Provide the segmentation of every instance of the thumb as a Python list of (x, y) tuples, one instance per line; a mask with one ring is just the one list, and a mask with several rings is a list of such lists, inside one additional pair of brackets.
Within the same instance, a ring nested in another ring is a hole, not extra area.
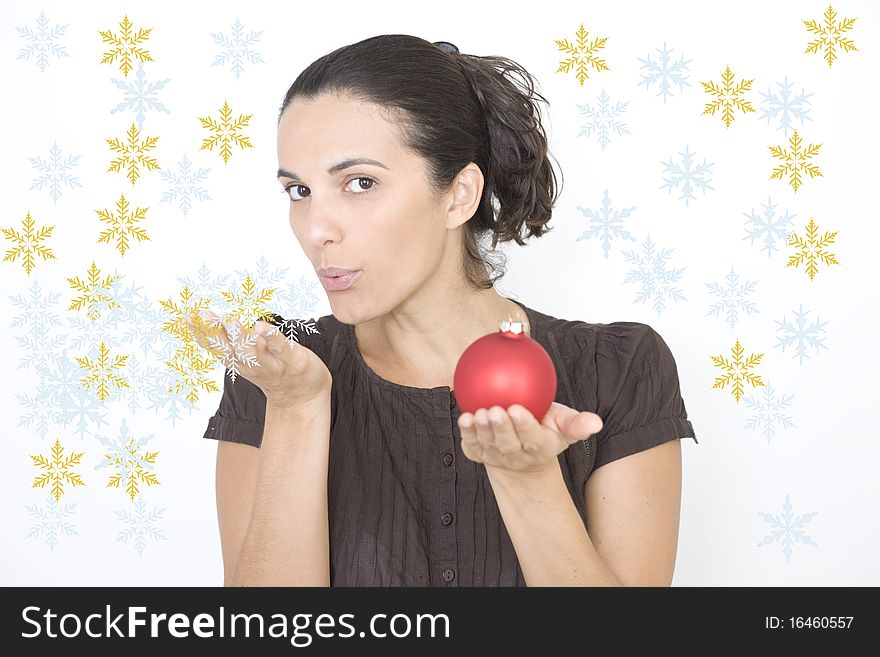
[(603, 423), (601, 419), (597, 414), (590, 412), (580, 412), (566, 418), (565, 433), (573, 438), (575, 437), (585, 439), (599, 432), (603, 428)]

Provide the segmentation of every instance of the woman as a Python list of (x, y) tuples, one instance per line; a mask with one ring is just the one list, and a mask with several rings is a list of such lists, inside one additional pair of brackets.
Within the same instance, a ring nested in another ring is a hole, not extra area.
[[(647, 325), (629, 322), (595, 324), (554, 318), (498, 294), (479, 238), (492, 234), (492, 244), (546, 233), (557, 190), (539, 110), (531, 76), (507, 58), (464, 56), (452, 44), (386, 34), (343, 47), (313, 62), (292, 84), (282, 104), (278, 126), (279, 181), (290, 198), (290, 227), (327, 291), (333, 314), (318, 319), (316, 333), (296, 331), (291, 321), (275, 316), (255, 324), (258, 367), (243, 366), (239, 378), (226, 377), (222, 400), (204, 435), (217, 440), (217, 501), (226, 585), (416, 586), (669, 585), (673, 576), (680, 514), (681, 467), (679, 437), (695, 437), (681, 397), (674, 359), (663, 339)], [(523, 320), (557, 365), (557, 400), (540, 423), (521, 405), (462, 413), (453, 399), (453, 373), (462, 351), (509, 316)]]

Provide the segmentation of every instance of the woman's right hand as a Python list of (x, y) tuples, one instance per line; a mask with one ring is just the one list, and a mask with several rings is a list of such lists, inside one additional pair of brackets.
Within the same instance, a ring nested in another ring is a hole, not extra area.
[[(267, 403), (280, 408), (291, 408), (320, 399), (328, 394), (332, 386), (332, 376), (324, 363), (318, 355), (292, 338), (288, 339), (276, 326), (264, 321), (258, 321), (249, 330), (235, 323), (238, 331), (252, 330), (256, 333), (256, 343), (240, 349), (242, 356), (238, 360), (240, 374), (260, 388), (267, 398)], [(232, 349), (232, 341), (225, 325), (218, 323), (215, 313), (208, 311), (204, 319), (188, 317), (187, 322), (192, 335), (198, 344), (212, 353), (218, 353), (218, 341)], [(251, 365), (247, 362), (256, 358), (257, 365)], [(208, 334), (213, 337), (213, 345), (208, 339)], [(241, 343), (240, 336), (236, 342)]]

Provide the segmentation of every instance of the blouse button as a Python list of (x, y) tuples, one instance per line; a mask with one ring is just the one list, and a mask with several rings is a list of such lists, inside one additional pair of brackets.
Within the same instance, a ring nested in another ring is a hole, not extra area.
[(444, 582), (448, 583), (453, 580), (455, 576), (455, 570), (448, 568), (442, 572), (442, 578)]
[(444, 526), (447, 526), (451, 524), (453, 519), (453, 515), (452, 514), (447, 512), (448, 513), (443, 513), (441, 517), (441, 521)]
[(450, 453), (445, 453), (442, 458), (444, 465), (448, 466), (452, 464), (453, 459), (453, 455)]

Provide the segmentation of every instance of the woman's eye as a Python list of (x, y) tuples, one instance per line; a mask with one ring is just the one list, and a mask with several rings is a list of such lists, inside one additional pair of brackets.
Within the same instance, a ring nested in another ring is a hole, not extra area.
[(288, 194), (291, 201), (300, 201), (303, 197), (298, 195), (296, 191), (298, 188), (302, 188), (309, 189), (302, 185), (295, 184), (289, 186), (284, 189), (284, 192)]
[(361, 191), (354, 193), (358, 194), (363, 193), (369, 191), (373, 186), (375, 182), (374, 180), (368, 177), (358, 177), (353, 179), (349, 182), (365, 181), (369, 181), (369, 185), (367, 188), (363, 188), (360, 184), (354, 186)]

